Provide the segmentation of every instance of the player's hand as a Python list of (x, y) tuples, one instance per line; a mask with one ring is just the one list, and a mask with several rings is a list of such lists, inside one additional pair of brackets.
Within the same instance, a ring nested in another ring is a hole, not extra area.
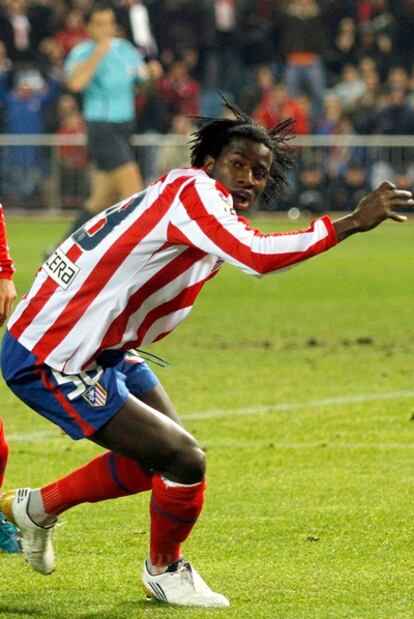
[(386, 219), (391, 219), (397, 222), (401, 222), (406, 221), (407, 217), (397, 212), (395, 209), (402, 208), (406, 209), (414, 206), (413, 196), (411, 192), (397, 189), (390, 181), (385, 181), (377, 188), (360, 201), (353, 214), (359, 223), (359, 231), (362, 232), (370, 230), (374, 228)]
[(99, 40), (96, 45), (95, 52), (95, 53), (99, 55), (100, 58), (102, 58), (109, 52), (111, 44), (111, 38), (109, 37), (104, 37)]
[(365, 232), (373, 229), (387, 219), (391, 219), (397, 222), (404, 222), (408, 218), (395, 209), (403, 208), (405, 209), (414, 207), (414, 201), (412, 193), (409, 191), (397, 189), (394, 184), (388, 181), (384, 181), (378, 188), (371, 192), (361, 200), (353, 212), (340, 219), (333, 222), (338, 241), (342, 241), (349, 236), (357, 232)]
[(12, 308), (13, 303), (17, 295), (15, 287), (13, 281), (6, 279), (0, 279), (0, 327), (4, 323), (6, 319), (10, 316)]

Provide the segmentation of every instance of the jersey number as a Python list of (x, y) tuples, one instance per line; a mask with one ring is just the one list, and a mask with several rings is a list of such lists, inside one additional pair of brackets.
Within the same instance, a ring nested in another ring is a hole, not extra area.
[(89, 251), (95, 249), (100, 242), (120, 223), (140, 204), (147, 192), (143, 191), (127, 201), (124, 201), (109, 208), (104, 212), (102, 218), (98, 223), (102, 223), (95, 231), (91, 232), (86, 229), (86, 224), (77, 230), (72, 236), (73, 240), (85, 251)]

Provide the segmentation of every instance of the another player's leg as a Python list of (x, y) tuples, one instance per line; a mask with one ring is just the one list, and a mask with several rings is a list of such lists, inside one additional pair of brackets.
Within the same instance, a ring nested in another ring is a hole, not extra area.
[[(6, 518), (4, 514), (0, 511), (0, 550), (1, 550), (11, 553), (16, 553), (21, 551), (19, 530), (10, 522)], [(4, 431), (2, 419), (0, 417), (0, 488), (2, 487), (6, 467), (8, 459), (9, 450)]]
[(91, 157), (96, 167), (91, 179), (92, 187), (90, 199), (84, 208), (80, 210), (67, 236), (71, 234), (93, 216), (109, 207), (116, 201), (124, 199), (137, 192), (141, 191), (143, 187), (142, 179), (130, 143), (131, 128), (129, 123), (88, 123), (88, 143)]
[(143, 189), (143, 183), (140, 171), (136, 163), (131, 161), (120, 166), (110, 172), (112, 184), (117, 194), (119, 200), (123, 200), (140, 191)]
[(91, 179), (92, 189), (91, 196), (83, 208), (79, 209), (65, 236), (67, 238), (82, 226), (90, 219), (113, 204), (116, 197), (116, 193), (114, 189), (111, 172), (100, 170), (95, 170), (92, 175)]

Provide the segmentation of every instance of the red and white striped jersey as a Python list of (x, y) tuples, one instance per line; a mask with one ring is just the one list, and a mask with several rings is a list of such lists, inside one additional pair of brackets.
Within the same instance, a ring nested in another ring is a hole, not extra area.
[(324, 251), (337, 243), (335, 230), (328, 216), (316, 219), (307, 230), (277, 234), (263, 234), (249, 227), (248, 222), (234, 213), (231, 196), (225, 187), (198, 168), (174, 169), (140, 193), (96, 216), (62, 244), (40, 269), (30, 291), (18, 305), (8, 324), (11, 333), (42, 362), (64, 373), (76, 373), (91, 367), (97, 356), (104, 350), (124, 350), (156, 341), (168, 334), (186, 317), (203, 286), (216, 272), (225, 260), (250, 274), (259, 276), (285, 268)]
[(14, 273), (14, 269), (13, 262), (9, 254), (9, 249), (7, 243), (7, 239), (4, 219), (3, 208), (0, 203), (0, 279), (11, 279)]

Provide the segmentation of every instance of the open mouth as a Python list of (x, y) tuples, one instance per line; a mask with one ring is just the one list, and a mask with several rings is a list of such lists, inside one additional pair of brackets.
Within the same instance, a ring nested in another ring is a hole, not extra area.
[(245, 209), (249, 207), (251, 202), (251, 197), (249, 193), (245, 192), (240, 192), (234, 191), (236, 192), (232, 192), (233, 201), (235, 209)]

